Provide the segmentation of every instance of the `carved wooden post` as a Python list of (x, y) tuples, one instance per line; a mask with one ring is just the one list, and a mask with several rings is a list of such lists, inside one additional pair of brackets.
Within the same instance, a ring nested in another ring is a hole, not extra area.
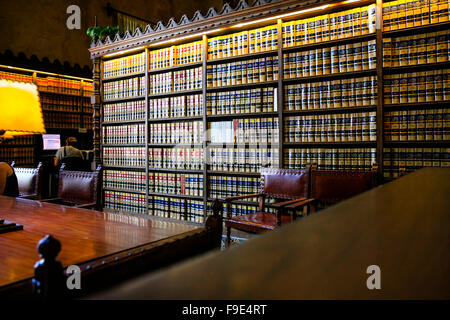
[(211, 207), (212, 212), (213, 210), (213, 215), (209, 216), (206, 220), (205, 225), (206, 228), (216, 230), (217, 240), (216, 238), (217, 243), (217, 247), (221, 248), (222, 234), (222, 222), (223, 204), (217, 199), (215, 199), (212, 204)]
[(61, 249), (61, 243), (50, 235), (48, 235), (39, 241), (38, 246), (38, 251), (42, 259), (37, 262), (34, 267), (34, 277), (32, 280), (33, 290), (34, 294), (43, 299), (48, 299), (63, 298), (65, 289), (65, 276), (63, 271), (63, 267), (60, 261), (56, 259), (57, 256)]
[(94, 91), (91, 99), (91, 103), (93, 106), (93, 140), (94, 156), (94, 160), (95, 166), (101, 164), (100, 147), (100, 105), (101, 97), (100, 78), (101, 74), (100, 73), (100, 58), (93, 58), (93, 87)]

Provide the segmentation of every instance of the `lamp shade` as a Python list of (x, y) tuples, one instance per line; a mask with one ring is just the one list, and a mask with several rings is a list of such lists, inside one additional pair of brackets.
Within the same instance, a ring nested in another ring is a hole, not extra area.
[(30, 134), (38, 134), (45, 133), (45, 129), (44, 124), (37, 87), (33, 84), (16, 82), (4, 80), (0, 80), (0, 131), (5, 131), (3, 137), (9, 137), (17, 135)]

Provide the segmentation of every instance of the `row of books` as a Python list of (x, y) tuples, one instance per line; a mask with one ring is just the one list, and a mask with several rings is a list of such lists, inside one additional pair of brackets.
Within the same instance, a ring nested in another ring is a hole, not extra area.
[(395, 67), (431, 63), (444, 62), (449, 61), (450, 51), (449, 49), (450, 33), (449, 29), (437, 32), (419, 34), (395, 38), (383, 38), (383, 67)]
[(341, 39), (374, 33), (376, 29), (376, 4), (361, 7), (348, 10), (305, 19), (292, 21), (283, 23), (282, 27), (283, 37), (283, 47), (290, 47)]
[(242, 172), (255, 173), (259, 172), (262, 166), (274, 167), (274, 168), (278, 167), (278, 159), (279, 153), (278, 148), (256, 148), (251, 146), (248, 148), (238, 146), (237, 148), (230, 147), (220, 148), (208, 148), (207, 157), (207, 162), (209, 165), (210, 170), (216, 171), (237, 172)]
[(146, 65), (145, 52), (137, 54), (133, 54), (133, 55), (105, 61), (103, 63), (103, 78), (105, 79), (127, 75), (137, 73), (141, 73), (146, 71)]
[(88, 96), (92, 95), (93, 90), (93, 86), (92, 82), (83, 81), (83, 86), (81, 80), (74, 80), (62, 78), (53, 77), (49, 77), (45, 78), (37, 77), (36, 80), (36, 84), (40, 92), (46, 92), (66, 94), (77, 95), (81, 95), (83, 92), (83, 96)]
[(367, 171), (372, 169), (372, 165), (376, 163), (376, 148), (290, 148), (285, 151), (285, 167), (289, 169), (304, 169), (307, 164), (317, 164), (319, 170), (358, 170)]
[(167, 173), (149, 172), (149, 192), (164, 193), (168, 194), (181, 195), (199, 196), (203, 196), (203, 175), (199, 174), (183, 174)]
[(33, 78), (32, 75), (23, 74), (4, 71), (0, 71), (0, 79), (1, 79), (18, 82), (32, 83), (33, 82)]
[(127, 190), (133, 190), (138, 191), (145, 192), (146, 185), (146, 181), (145, 172), (139, 171), (126, 171), (108, 170), (104, 170), (103, 175), (103, 184), (104, 188), (109, 188)]
[(120, 192), (105, 190), (104, 193), (104, 208), (116, 211), (122, 212), (126, 212), (140, 214), (146, 214), (146, 202), (147, 204), (146, 196), (142, 194), (130, 193), (124, 192)]
[(80, 124), (81, 118), (79, 114), (50, 113), (47, 113), (44, 118), (44, 122), (45, 128), (71, 129), (76, 129), (80, 128), (81, 122)]
[(2, 145), (31, 145), (35, 143), (34, 140), (34, 135), (18, 135), (20, 136), (16, 136), (12, 139), (9, 139), (2, 141)]
[(146, 108), (145, 100), (138, 100), (136, 101), (124, 102), (111, 104), (107, 104), (103, 105), (103, 122), (119, 122), (124, 121), (145, 120)]
[(378, 89), (376, 75), (370, 77), (366, 77), (328, 81), (309, 83), (304, 83), (286, 86), (284, 92), (285, 110), (290, 111), (337, 108), (341, 108), (367, 106), (373, 106), (377, 104), (377, 95)]
[(149, 148), (148, 153), (149, 168), (160, 169), (171, 169), (194, 170), (199, 170), (203, 169), (204, 161), (204, 156), (203, 149), (197, 148), (176, 147), (174, 148)]
[(239, 32), (227, 35), (210, 38), (208, 41), (208, 60), (212, 60), (237, 56), (274, 50), (277, 48), (277, 25), (272, 25), (263, 28), (259, 28), (251, 30)]
[(204, 132), (203, 125), (203, 121), (191, 121), (187, 122), (161, 123), (149, 123), (149, 143), (157, 144), (162, 143), (171, 143), (175, 144), (182, 143), (202, 143), (204, 139), (203, 138)]
[(150, 70), (154, 70), (164, 68), (192, 63), (201, 62), (203, 59), (203, 41), (198, 41), (189, 43), (156, 50), (149, 52), (149, 66)]
[(175, 92), (187, 90), (194, 90), (202, 88), (202, 67), (184, 70), (150, 75), (150, 94), (158, 94)]
[(234, 62), (225, 64), (209, 65), (207, 67), (207, 87), (216, 87), (246, 84), (257, 83), (269, 81), (278, 81), (278, 57), (268, 57), (263, 58)]
[[(92, 82), (84, 80), (83, 83), (79, 80), (74, 80), (62, 78), (50, 77), (36, 77), (36, 84), (39, 91), (46, 92), (50, 92), (68, 94), (80, 95), (83, 88), (83, 96), (91, 96), (93, 92), (93, 86)], [(34, 81), (32, 75), (23, 74), (3, 71), (0, 71), (0, 79), (2, 79), (19, 82), (33, 83)]]
[(145, 77), (135, 77), (130, 79), (108, 82), (103, 84), (103, 92), (104, 96), (103, 97), (105, 101), (124, 98), (133, 97), (137, 97), (142, 96), (146, 94), (146, 88)]
[(137, 167), (145, 167), (145, 148), (141, 147), (102, 147), (103, 155), (102, 154), (103, 163), (107, 166), (114, 166)]
[[(211, 175), (209, 178), (209, 197), (214, 198), (221, 198), (234, 196), (239, 195), (258, 194), (260, 191), (260, 178), (248, 177), (241, 177), (219, 176)], [(252, 200), (247, 199), (248, 202)]]
[(35, 160), (34, 149), (33, 147), (8, 147), (6, 148), (0, 148), (0, 157), (1, 161), (10, 163), (14, 160), (16, 164), (34, 164)]
[(269, 87), (267, 88), (260, 88), (234, 91), (220, 92), (211, 92), (206, 94), (207, 114), (210, 115), (218, 115), (233, 114), (248, 113), (275, 112), (278, 110), (277, 97), (277, 88)]
[(425, 167), (450, 167), (450, 148), (383, 148), (383, 173), (385, 178), (398, 178), (402, 172), (408, 172)]
[(82, 99), (81, 101), (81, 105), (83, 112), (92, 113), (93, 113), (93, 105), (91, 103), (90, 99)]
[(210, 125), (210, 139), (211, 143), (236, 143), (241, 144), (252, 143), (265, 144), (278, 142), (279, 134), (278, 118), (260, 118), (255, 119), (236, 119), (231, 121), (211, 122)]
[(197, 95), (177, 96), (168, 98), (152, 99), (149, 100), (149, 118), (152, 119), (193, 116), (203, 116), (203, 95), (199, 94), (195, 94)]
[(315, 49), (307, 51), (289, 53), (283, 55), (284, 79), (289, 79), (314, 76), (326, 75), (340, 73), (376, 69), (376, 40), (372, 40), (359, 43), (354, 43), (343, 45), (324, 48)]
[(285, 121), (285, 142), (345, 142), (368, 141), (376, 141), (376, 112), (361, 112), (363, 113), (334, 114), (307, 116), (287, 117)]
[(450, 80), (449, 82), (450, 69), (444, 69), (442, 70), (437, 70), (387, 75), (384, 78), (384, 104), (390, 104), (428, 102), (450, 100)]
[(186, 220), (191, 222), (202, 223), (204, 222), (204, 202), (199, 200), (185, 199), (155, 196), (150, 198), (148, 202), (150, 214), (161, 217), (182, 220)]
[(102, 127), (102, 136), (104, 144), (141, 144), (145, 143), (145, 124), (130, 124), (132, 125), (110, 126), (106, 126)]
[(93, 122), (92, 115), (82, 115), (82, 127), (88, 129), (92, 129), (93, 127)]
[(386, 112), (384, 116), (384, 128), (385, 140), (390, 141), (425, 141), (450, 140), (450, 109), (445, 109), (410, 110)]
[(94, 88), (93, 86), (93, 82), (87, 82), (84, 80), (82, 84), (83, 92), (83, 96), (85, 97), (89, 97), (93, 96)]
[(449, 20), (449, 4), (447, 0), (402, 0), (398, 1), (383, 2), (383, 31), (395, 30), (426, 25), (432, 23), (444, 22)]
[(47, 111), (59, 111), (80, 112), (81, 110), (81, 105), (79, 97), (65, 96), (43, 95), (41, 95), (40, 98), (42, 110)]

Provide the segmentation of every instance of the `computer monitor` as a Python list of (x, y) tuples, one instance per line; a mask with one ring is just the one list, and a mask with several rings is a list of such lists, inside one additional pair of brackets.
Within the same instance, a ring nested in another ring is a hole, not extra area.
[(60, 135), (58, 134), (44, 134), (42, 135), (43, 143), (43, 150), (58, 150), (61, 146)]

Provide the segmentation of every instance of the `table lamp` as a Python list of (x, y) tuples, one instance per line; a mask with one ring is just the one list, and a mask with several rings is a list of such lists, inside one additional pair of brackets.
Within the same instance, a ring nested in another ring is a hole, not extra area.
[(0, 80), (0, 141), (11, 138), (18, 135), (23, 135), (40, 134), (45, 133), (45, 129), (39, 97), (37, 88), (35, 84), (15, 82), (6, 80)]
[[(0, 143), (6, 139), (10, 139), (18, 135), (23, 135), (40, 134), (45, 133), (45, 129), (44, 124), (37, 87), (33, 84), (16, 82), (5, 80), (0, 80)], [(19, 230), (23, 227), (9, 221), (4, 221), (0, 216), (0, 233), (17, 230)]]

